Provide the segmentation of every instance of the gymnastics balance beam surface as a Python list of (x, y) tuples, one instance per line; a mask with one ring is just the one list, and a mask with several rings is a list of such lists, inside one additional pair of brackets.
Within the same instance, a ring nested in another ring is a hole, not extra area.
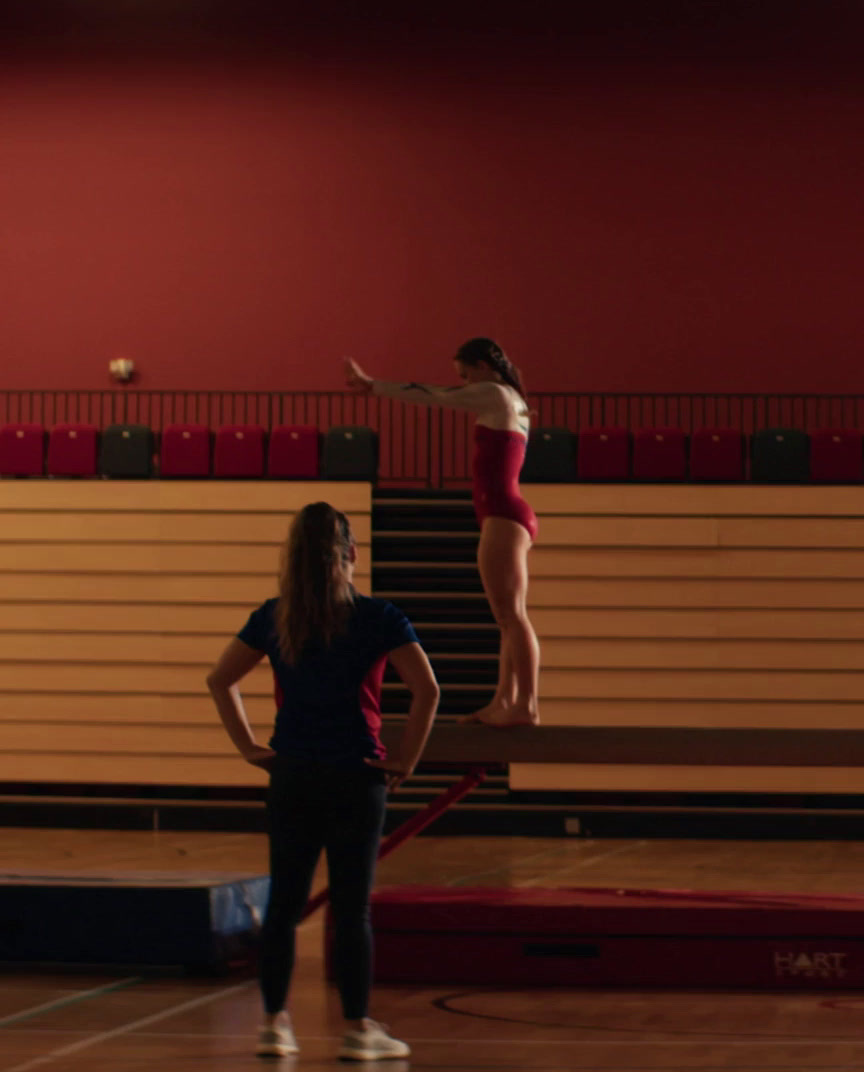
[[(421, 760), (421, 764), (466, 768), (464, 777), (389, 835), (380, 846), (381, 859), (426, 828), (482, 781), (487, 768), (513, 763), (561, 763), (848, 767), (864, 765), (864, 731), (684, 728), (539, 726), (502, 728), (442, 721), (434, 725)], [(400, 723), (384, 722), (381, 737), (391, 756), (396, 755), (403, 729)], [(308, 903), (307, 915), (329, 899), (329, 890), (324, 890)]]
[[(501, 729), (482, 725), (440, 722), (434, 725), (421, 760), (422, 764), (480, 767), (516, 763), (543, 763), (835, 767), (864, 766), (864, 730), (836, 730), (733, 728), (522, 726)], [(384, 722), (381, 735), (390, 755), (396, 755), (402, 731), (401, 724)]]

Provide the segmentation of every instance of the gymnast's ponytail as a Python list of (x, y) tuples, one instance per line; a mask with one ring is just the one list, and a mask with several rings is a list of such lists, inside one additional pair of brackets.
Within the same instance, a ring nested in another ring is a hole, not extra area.
[(347, 565), (353, 560), (354, 543), (347, 517), (324, 501), (306, 505), (295, 517), (282, 550), (279, 580), (279, 596), (275, 613), (275, 623), (281, 657), (289, 664), (296, 662), (308, 641), (317, 640), (327, 646), (345, 624), (354, 594)]
[(466, 366), (475, 367), (481, 362), (485, 363), (500, 377), (503, 382), (513, 388), (525, 399), (526, 395), (519, 370), (509, 360), (500, 345), (490, 338), (478, 337), (469, 340), (460, 347), (455, 358)]

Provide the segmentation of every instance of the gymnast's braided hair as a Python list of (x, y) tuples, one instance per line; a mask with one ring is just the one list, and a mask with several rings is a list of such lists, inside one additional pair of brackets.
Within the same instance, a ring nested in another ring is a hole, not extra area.
[(462, 345), (457, 352), (455, 359), (472, 368), (478, 366), (480, 362), (485, 362), (494, 372), (498, 374), (503, 382), (516, 390), (522, 398), (526, 398), (521, 376), (518, 370), (507, 357), (500, 345), (490, 338), (478, 337), (469, 340)]

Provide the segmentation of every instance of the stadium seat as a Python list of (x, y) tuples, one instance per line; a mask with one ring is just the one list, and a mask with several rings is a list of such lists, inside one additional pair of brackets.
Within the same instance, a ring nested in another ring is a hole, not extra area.
[(325, 434), (323, 456), (323, 476), (329, 480), (353, 481), (352, 480), (375, 482), (377, 478), (378, 458), (378, 435), (372, 429), (364, 426), (334, 426)]
[(320, 440), (317, 427), (311, 426), (283, 426), (273, 428), (270, 436), (268, 455), (268, 475), (273, 478), (284, 479), (316, 479), (319, 475)]
[(633, 439), (633, 478), (642, 481), (684, 481), (687, 476), (687, 436), (680, 428), (652, 428), (636, 430)]
[(753, 481), (768, 483), (794, 483), (807, 481), (809, 477), (809, 438), (806, 432), (795, 429), (777, 427), (759, 429), (753, 435), (751, 442), (751, 477)]
[(0, 475), (20, 477), (29, 476), (40, 476), (44, 473), (45, 459), (45, 430), (41, 425), (33, 423), (18, 423), (4, 426), (0, 431)]
[(216, 435), (214, 458), (214, 476), (221, 478), (261, 478), (264, 474), (264, 429), (256, 425), (230, 425), (219, 428)]
[(72, 476), (85, 477), (97, 475), (97, 455), (98, 431), (95, 426), (84, 423), (62, 423), (52, 428), (49, 437), (47, 460), (47, 472), (53, 476)]
[(160, 469), (161, 476), (171, 478), (208, 478), (211, 472), (212, 438), (209, 428), (203, 425), (191, 424), (173, 424), (166, 426), (161, 436)]
[(810, 475), (813, 482), (828, 483), (861, 483), (864, 477), (864, 449), (862, 432), (854, 429), (820, 429), (810, 433)]
[(133, 479), (143, 479), (151, 477), (153, 469), (154, 437), (151, 429), (147, 426), (135, 424), (118, 424), (109, 426), (102, 432), (99, 454), (99, 473), (112, 478)]
[(732, 482), (743, 481), (746, 475), (745, 456), (745, 438), (739, 430), (728, 428), (701, 428), (693, 432), (690, 439), (690, 478), (694, 481), (725, 481)]
[(631, 451), (630, 433), (627, 429), (618, 427), (596, 427), (580, 430), (577, 439), (577, 475), (579, 480), (588, 481), (621, 481), (630, 479)]
[(531, 429), (527, 446), (525, 459), (519, 479), (524, 483), (567, 483), (575, 480), (575, 444), (573, 435), (568, 429), (559, 427)]

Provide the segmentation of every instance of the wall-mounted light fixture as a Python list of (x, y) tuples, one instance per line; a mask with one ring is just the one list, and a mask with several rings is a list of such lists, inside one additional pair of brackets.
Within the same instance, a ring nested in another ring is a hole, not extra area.
[(125, 384), (129, 383), (134, 379), (136, 371), (134, 361), (126, 358), (120, 358), (109, 361), (109, 371), (113, 379), (118, 382)]

